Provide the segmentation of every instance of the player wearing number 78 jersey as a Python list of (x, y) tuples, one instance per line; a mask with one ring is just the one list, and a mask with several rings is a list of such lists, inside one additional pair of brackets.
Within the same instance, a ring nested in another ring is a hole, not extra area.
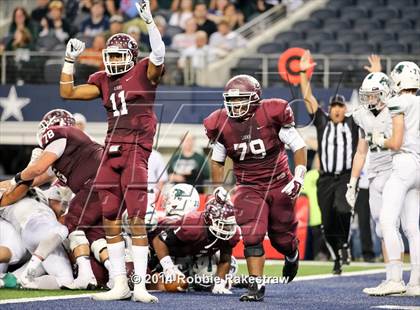
[[(239, 75), (234, 77), (227, 83), (223, 94), (225, 107), (214, 112), (203, 121), (208, 138), (213, 142), (212, 163), (212, 181), (218, 183), (223, 181), (224, 163), (227, 156), (232, 159), (237, 185), (237, 191), (233, 199), (236, 212), (236, 221), (241, 228), (242, 236), (245, 245), (244, 254), (246, 258), (250, 279), (248, 293), (241, 297), (240, 301), (261, 301), (264, 296), (264, 286), (262, 282), (264, 259), (263, 241), (267, 232), (273, 247), (286, 256), (283, 274), (290, 281), (296, 276), (298, 265), (298, 257), (296, 231), (297, 223), (294, 211), (294, 200), (300, 192), (306, 170), (306, 145), (294, 127), (294, 119), (292, 110), (286, 101), (279, 99), (261, 99), (261, 87), (256, 79), (248, 75)], [(296, 169), (293, 177), (289, 169), (287, 156), (285, 150), (285, 143), (293, 150)]]
[[(104, 70), (91, 75), (86, 85), (73, 86), (73, 71), (74, 61), (84, 49), (84, 43), (76, 39), (71, 39), (67, 45), (66, 56), (60, 80), (60, 94), (64, 99), (87, 100), (101, 97), (108, 116), (108, 130), (106, 140), (106, 150), (96, 178), (95, 184), (102, 202), (102, 208), (114, 283), (112, 290), (92, 296), (98, 300), (110, 300), (125, 299), (131, 296), (127, 281), (124, 257), (124, 243), (121, 233), (121, 207), (126, 205), (131, 225), (133, 242), (132, 251), (136, 276), (145, 280), (147, 266), (148, 244), (144, 220), (147, 204), (147, 163), (151, 150), (157, 121), (153, 109), (156, 89), (162, 75), (165, 50), (165, 46), (151, 15), (149, 0), (143, 0), (136, 4), (140, 16), (147, 26), (152, 51), (149, 57), (137, 61), (138, 51), (138, 44), (131, 36), (122, 33), (116, 34), (109, 38), (103, 52)], [(149, 294), (145, 288), (145, 281), (135, 285), (133, 300), (144, 302), (157, 302), (157, 298)]]

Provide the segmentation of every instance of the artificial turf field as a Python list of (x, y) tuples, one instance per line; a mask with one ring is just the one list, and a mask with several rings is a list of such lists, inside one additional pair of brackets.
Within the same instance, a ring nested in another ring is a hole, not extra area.
[[(238, 301), (239, 296), (246, 290), (242, 289), (232, 289), (234, 295), (218, 296), (207, 293), (198, 293), (194, 292), (185, 294), (156, 293), (160, 300), (158, 305), (142, 305), (141, 308), (160, 309), (180, 309), (190, 308), (193, 304), (195, 309), (285, 309), (381, 309), (420, 309), (420, 297), (369, 297), (361, 292), (364, 287), (377, 285), (384, 277), (382, 264), (361, 264), (355, 263), (344, 267), (344, 272), (342, 276), (330, 276), (333, 263), (302, 262), (299, 269), (298, 277), (289, 285), (273, 284), (267, 285), (265, 301), (257, 304), (253, 303), (244, 304)], [(87, 309), (91, 310), (98, 309), (138, 309), (140, 304), (129, 301), (98, 302), (92, 301), (89, 296), (93, 291), (39, 291), (0, 289), (0, 309), (39, 309), (54, 310), (58, 308), (62, 310)], [(265, 271), (265, 275), (274, 277), (281, 275), (282, 262), (268, 262)], [(246, 274), (246, 264), (240, 263), (238, 274)], [(404, 276), (407, 280), (407, 271)]]

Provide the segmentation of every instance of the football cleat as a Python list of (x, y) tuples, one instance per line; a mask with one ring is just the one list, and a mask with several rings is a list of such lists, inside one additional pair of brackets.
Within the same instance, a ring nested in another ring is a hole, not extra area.
[(299, 253), (300, 252), (296, 251), (297, 253), (295, 254), (296, 256), (295, 260), (292, 262), (289, 261), (287, 257), (285, 257), (285, 260), (282, 273), (284, 279), (287, 279), (287, 283), (291, 282), (295, 277), (298, 271), (299, 263)]
[(397, 282), (398, 281), (386, 280), (388, 281), (384, 281), (376, 287), (368, 288), (364, 288), (363, 292), (371, 296), (384, 296), (396, 294), (404, 294), (406, 291), (406, 286), (405, 286), (403, 281)]
[(412, 285), (408, 284), (406, 287), (406, 291), (405, 296), (420, 296), (420, 285)]
[(64, 287), (65, 289), (76, 290), (80, 289), (87, 290), (93, 290), (97, 288), (97, 281), (95, 277), (89, 278), (84, 278), (79, 276), (79, 277), (74, 280), (71, 284)]
[(98, 301), (120, 300), (128, 299), (131, 298), (131, 292), (128, 285), (127, 277), (124, 275), (119, 275), (121, 276), (116, 276), (114, 280), (114, 285), (112, 289), (106, 292), (104, 292), (92, 295), (92, 299)]
[[(265, 286), (264, 284), (258, 285), (258, 282), (255, 277), (249, 277), (248, 284), (248, 292), (242, 295), (239, 300), (242, 302), (260, 302), (264, 300), (265, 290)], [(252, 278), (254, 278), (253, 282)]]
[(138, 284), (136, 285), (135, 285), (133, 294), (132, 299), (134, 301), (136, 301), (144, 303), (157, 303), (159, 302), (158, 298), (152, 295), (145, 289), (144, 285)]
[(337, 258), (334, 262), (334, 264), (332, 272), (333, 275), (341, 275), (342, 271), (342, 262), (340, 258)]

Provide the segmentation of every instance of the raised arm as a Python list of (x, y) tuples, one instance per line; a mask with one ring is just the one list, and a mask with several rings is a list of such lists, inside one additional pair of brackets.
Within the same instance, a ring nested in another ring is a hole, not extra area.
[(152, 50), (149, 57), (149, 63), (147, 73), (147, 78), (154, 84), (158, 84), (162, 75), (163, 71), (163, 67), (165, 52), (165, 45), (163, 41), (160, 33), (154, 21), (151, 13), (149, 0), (141, 0), (140, 2), (135, 4), (139, 14), (141, 18), (145, 21), (148, 31), (150, 45)]
[(81, 41), (77, 39), (71, 39), (68, 43), (66, 49), (66, 55), (60, 79), (60, 95), (63, 99), (82, 100), (89, 100), (94, 99), (100, 96), (100, 89), (96, 85), (86, 84), (74, 86), (74, 64), (77, 58), (83, 51), (86, 45)]
[(317, 99), (313, 95), (311, 86), (307, 76), (306, 71), (316, 65), (316, 63), (310, 63), (310, 51), (306, 50), (302, 56), (300, 62), (300, 84), (301, 92), (303, 96), (306, 108), (309, 114), (314, 114), (318, 109), (319, 105)]

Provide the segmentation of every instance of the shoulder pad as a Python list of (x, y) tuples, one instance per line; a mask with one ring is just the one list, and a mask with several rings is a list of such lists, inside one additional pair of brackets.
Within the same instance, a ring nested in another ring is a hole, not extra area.
[(207, 137), (212, 141), (216, 141), (220, 132), (220, 125), (223, 125), (226, 119), (225, 109), (218, 109), (210, 114), (207, 118), (205, 118), (203, 122), (205, 129)]

